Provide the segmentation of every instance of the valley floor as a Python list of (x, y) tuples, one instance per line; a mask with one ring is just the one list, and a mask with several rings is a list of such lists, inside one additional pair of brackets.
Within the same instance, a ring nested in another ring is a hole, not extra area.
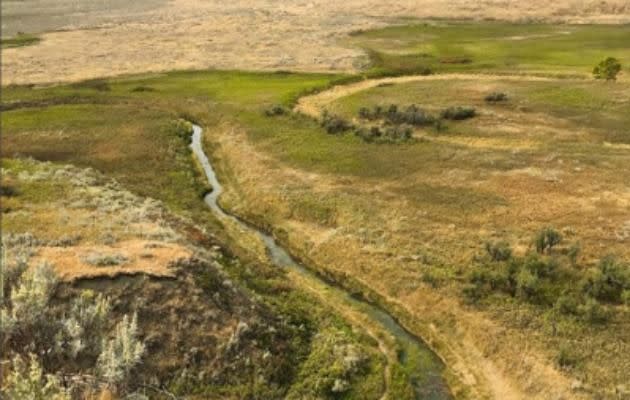
[[(433, 21), (354, 33), (342, 43), (368, 53), (370, 68), (357, 75), (277, 72), (191, 71), (157, 73), (46, 86), (22, 85), (3, 87), (2, 140), (3, 173), (3, 236), (33, 234), (47, 243), (27, 251), (36, 258), (57, 260), (55, 268), (65, 282), (141, 274), (155, 278), (196, 282), (191, 308), (212, 303), (229, 323), (215, 324), (215, 315), (204, 315), (201, 321), (216, 330), (215, 346), (201, 356), (215, 360), (226, 373), (217, 377), (176, 378), (171, 364), (161, 382), (185, 395), (235, 395), (246, 388), (253, 397), (414, 398), (410, 375), (397, 361), (405, 358), (394, 342), (334, 294), (270, 265), (260, 241), (211, 213), (202, 200), (209, 188), (188, 149), (191, 121), (204, 128), (204, 146), (226, 189), (220, 206), (271, 234), (314, 271), (358, 297), (379, 305), (396, 317), (407, 330), (423, 338), (447, 366), (443, 374), (457, 399), (612, 399), (628, 397), (630, 310), (630, 193), (629, 189), (630, 105), (628, 26), (537, 25)], [(624, 68), (618, 82), (595, 81), (590, 75), (593, 65), (611, 53), (620, 59)], [(211, 273), (189, 276), (167, 264), (209, 251)], [(100, 182), (76, 183), (84, 168), (94, 168), (122, 187)], [(70, 229), (81, 237), (64, 247), (49, 245)], [(255, 357), (226, 365), (233, 347), (239, 356), (251, 350)], [(197, 323), (186, 308), (177, 332)], [(186, 286), (175, 285), (178, 296), (189, 296)], [(247, 328), (238, 323), (239, 313), (248, 315)], [(46, 80), (43, 70), (25, 79)], [(173, 313), (184, 304), (161, 304)], [(244, 378), (237, 372), (254, 362)], [(292, 371), (287, 378), (277, 371), (280, 367)], [(148, 240), (162, 240), (156, 248)], [(110, 231), (115, 241), (103, 237)]]

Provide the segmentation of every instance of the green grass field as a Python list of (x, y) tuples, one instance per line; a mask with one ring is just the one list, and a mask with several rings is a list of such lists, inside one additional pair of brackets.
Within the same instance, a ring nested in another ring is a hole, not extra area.
[(589, 74), (596, 63), (606, 56), (613, 55), (624, 62), (626, 71), (630, 71), (630, 50), (627, 45), (630, 35), (630, 26), (558, 25), (536, 24), (512, 24), (497, 22), (468, 22), (433, 21), (426, 23), (390, 27), (383, 29), (357, 32), (344, 42), (363, 48), (369, 53), (372, 63), (371, 74), (380, 75), (422, 72), (427, 69), (436, 73), (449, 72), (523, 73)]
[(36, 44), (42, 40), (38, 36), (27, 34), (20, 33), (13, 37), (9, 38), (3, 38), (1, 41), (1, 45), (2, 49), (21, 47), (27, 46), (31, 45)]

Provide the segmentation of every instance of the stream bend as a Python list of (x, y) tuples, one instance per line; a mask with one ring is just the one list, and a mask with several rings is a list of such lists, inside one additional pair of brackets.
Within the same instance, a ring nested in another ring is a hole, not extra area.
[(265, 246), (271, 262), (278, 267), (292, 269), (310, 281), (314, 282), (341, 297), (357, 311), (363, 314), (395, 339), (397, 344), (398, 362), (400, 366), (407, 374), (409, 381), (414, 389), (416, 400), (442, 400), (453, 399), (442, 375), (444, 367), (441, 361), (428, 347), (424, 342), (408, 332), (389, 314), (377, 306), (356, 298), (341, 288), (325, 281), (299, 263), (270, 235), (248, 224), (236, 217), (228, 213), (219, 206), (218, 199), (223, 191), (223, 187), (218, 180), (216, 173), (203, 149), (202, 130), (200, 126), (193, 124), (192, 142), (190, 146), (193, 153), (201, 165), (212, 190), (204, 199), (209, 208), (221, 219), (231, 221), (242, 229), (251, 232), (261, 239)]

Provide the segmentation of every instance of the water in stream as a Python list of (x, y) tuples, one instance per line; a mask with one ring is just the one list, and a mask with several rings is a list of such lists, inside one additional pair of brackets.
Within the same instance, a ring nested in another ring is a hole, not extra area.
[(347, 292), (340, 288), (326, 282), (300, 264), (270, 235), (247, 224), (236, 217), (227, 213), (219, 206), (217, 201), (223, 189), (209, 160), (203, 149), (201, 127), (193, 124), (193, 133), (191, 147), (193, 153), (200, 163), (213, 190), (205, 198), (205, 202), (218, 217), (225, 220), (229, 220), (238, 225), (241, 229), (253, 232), (261, 239), (265, 246), (272, 262), (279, 267), (292, 269), (311, 281), (342, 298), (356, 310), (364, 314), (395, 338), (398, 346), (398, 360), (402, 369), (406, 374), (416, 394), (416, 400), (442, 400), (451, 399), (450, 392), (442, 377), (444, 366), (439, 358), (420, 340), (406, 331), (393, 317), (378, 307), (353, 297)]

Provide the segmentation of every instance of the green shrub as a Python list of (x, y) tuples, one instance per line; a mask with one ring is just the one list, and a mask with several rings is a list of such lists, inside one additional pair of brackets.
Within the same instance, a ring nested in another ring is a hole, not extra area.
[(581, 252), (581, 243), (577, 242), (573, 244), (567, 249), (567, 257), (568, 257), (570, 261), (572, 266), (576, 266), (578, 258)]
[(379, 127), (374, 126), (369, 128), (360, 128), (355, 131), (355, 134), (361, 138), (366, 142), (370, 143), (375, 141), (382, 137), (383, 133)]
[(53, 375), (45, 374), (37, 358), (33, 354), (29, 354), (29, 362), (25, 362), (22, 358), (18, 356), (14, 358), (12, 368), (6, 380), (6, 384), (2, 389), (1, 394), (12, 400), (24, 399), (33, 400), (71, 400), (70, 392), (63, 387), (58, 378)]
[(80, 296), (73, 300), (68, 317), (62, 321), (62, 326), (61, 333), (58, 337), (58, 343), (63, 349), (65, 354), (69, 354), (72, 358), (76, 358), (79, 353), (86, 351), (93, 355), (100, 354), (101, 338), (105, 329), (111, 306), (110, 301), (101, 294), (96, 294), (90, 290), (84, 290)]
[(442, 111), (440, 115), (442, 119), (453, 120), (463, 120), (473, 118), (476, 114), (476, 110), (471, 107), (464, 107), (459, 106), (455, 107), (450, 107)]
[(341, 134), (353, 128), (352, 124), (342, 118), (338, 116), (331, 115), (325, 112), (322, 118), (321, 125), (326, 131), (329, 134)]
[(538, 276), (526, 268), (521, 268), (519, 272), (516, 276), (516, 295), (524, 299), (531, 300), (535, 299), (538, 295), (540, 290), (540, 282)]
[(607, 322), (609, 318), (609, 315), (605, 308), (596, 300), (589, 297), (582, 305), (578, 306), (578, 312), (582, 319), (592, 324), (601, 324)]
[(409, 140), (412, 136), (412, 128), (407, 125), (397, 125), (392, 127), (388, 127), (385, 131), (384, 136), (391, 141), (394, 142)]
[(504, 261), (509, 260), (512, 256), (512, 250), (508, 242), (500, 241), (495, 243), (487, 242), (485, 245), (485, 249), (488, 254), (493, 261)]
[(380, 106), (376, 106), (371, 110), (365, 107), (360, 108), (358, 112), (359, 118), (367, 120), (376, 120), (383, 119), (387, 122), (394, 125), (406, 124), (414, 126), (428, 126), (434, 124), (437, 119), (422, 109), (413, 104), (401, 111), (397, 105), (393, 104), (385, 110)]
[(168, 133), (174, 135), (178, 137), (187, 143), (191, 143), (192, 141), (193, 128), (191, 123), (187, 119), (179, 118), (171, 121), (167, 127)]
[(540, 278), (550, 278), (554, 275), (558, 268), (558, 263), (556, 259), (545, 259), (533, 254), (526, 257), (523, 263), (523, 268), (527, 269), (535, 275)]
[(469, 284), (463, 287), (462, 293), (469, 304), (476, 304), (480, 300), (487, 295), (484, 291), (482, 286), (474, 284)]
[(588, 274), (583, 283), (583, 292), (588, 295), (598, 300), (614, 303), (621, 303), (623, 291), (630, 289), (630, 272), (627, 265), (623, 265), (617, 262), (614, 258), (609, 256), (601, 259), (597, 267), (589, 270)]
[(508, 95), (502, 92), (494, 92), (485, 96), (484, 100), (487, 102), (493, 103), (507, 101), (508, 99)]
[(578, 356), (575, 353), (568, 345), (562, 344), (559, 349), (556, 359), (557, 364), (562, 368), (566, 369), (575, 367), (578, 364), (579, 360)]
[(469, 64), (473, 61), (470, 57), (466, 56), (453, 56), (449, 57), (443, 57), (438, 61), (442, 64)]
[(106, 254), (93, 252), (88, 255), (82, 260), (88, 264), (99, 267), (112, 266), (116, 266), (121, 265), (127, 262), (128, 258), (121, 254)]
[(155, 90), (155, 89), (149, 86), (145, 86), (139, 85), (141, 86), (137, 86), (131, 89), (131, 92), (154, 92)]
[(112, 339), (103, 342), (102, 346), (103, 350), (97, 361), (97, 367), (100, 377), (113, 387), (126, 380), (130, 371), (140, 362), (145, 350), (144, 343), (138, 339), (137, 316), (135, 313), (130, 320), (126, 314), (122, 321), (116, 326), (115, 335)]
[(616, 58), (612, 57), (608, 57), (603, 60), (594, 68), (593, 73), (595, 79), (604, 79), (607, 81), (616, 80), (617, 76), (621, 70), (621, 64)]
[(21, 277), (17, 286), (12, 290), (10, 300), (12, 307), (11, 312), (12, 318), (17, 326), (21, 326), (28, 330), (30, 326), (37, 323), (43, 319), (48, 308), (48, 303), (57, 285), (58, 281), (56, 274), (50, 265), (43, 263), (34, 268), (26, 271)]
[(107, 80), (103, 79), (92, 79), (72, 84), (73, 87), (77, 88), (81, 88), (90, 89), (103, 92), (112, 90)]
[(264, 114), (269, 117), (284, 115), (288, 113), (287, 109), (281, 105), (272, 105), (272, 106), (264, 110)]
[(564, 315), (578, 315), (579, 300), (574, 294), (566, 293), (558, 297), (554, 306), (555, 310)]
[(552, 248), (561, 243), (562, 237), (560, 233), (554, 229), (550, 227), (545, 228), (538, 233), (534, 240), (535, 247), (537, 252), (541, 254), (551, 251)]
[(485, 289), (483, 285), (475, 284), (467, 284), (462, 288), (462, 293), (469, 304), (476, 304), (482, 299), (488, 296), (489, 292)]

